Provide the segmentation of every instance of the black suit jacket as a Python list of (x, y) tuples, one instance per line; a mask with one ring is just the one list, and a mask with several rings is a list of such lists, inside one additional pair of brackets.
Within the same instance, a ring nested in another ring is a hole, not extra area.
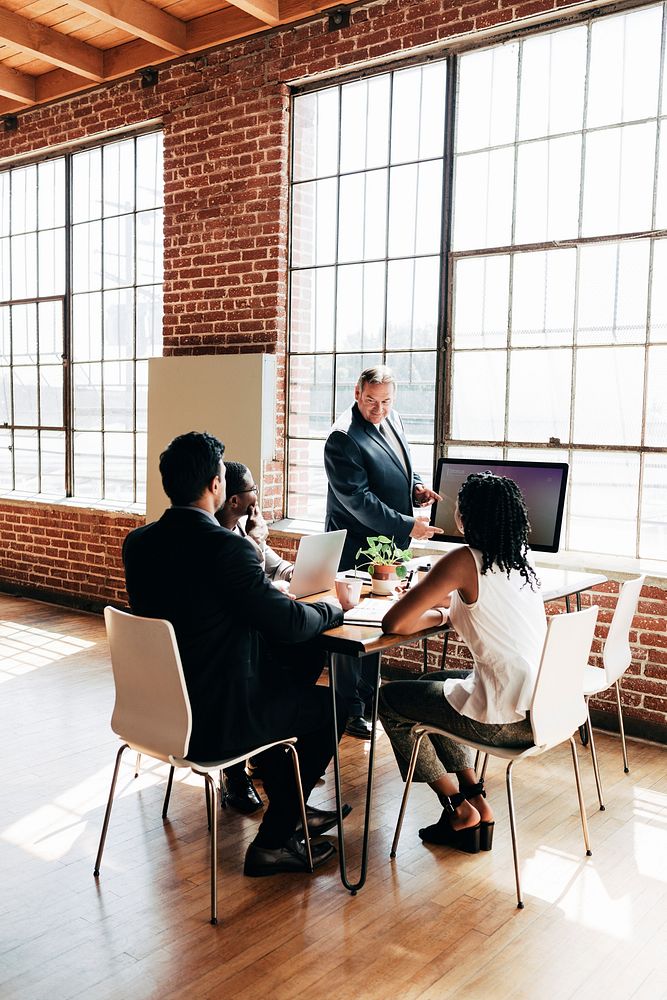
[(353, 568), (358, 548), (365, 548), (367, 536), (382, 534), (392, 537), (400, 548), (407, 548), (414, 521), (412, 499), (414, 486), (421, 483), (420, 477), (413, 472), (409, 448), (399, 415), (393, 410), (388, 418), (402, 445), (406, 457), (407, 472), (393, 449), (374, 425), (363, 419), (356, 403), (334, 423), (325, 445), (324, 460), (328, 484), (325, 530), (347, 529), (347, 536), (340, 563), (340, 569)]
[(281, 697), (279, 706), (273, 695), (290, 686), (289, 670), (303, 654), (320, 655), (315, 649), (293, 648), (289, 644), (300, 644), (342, 622), (342, 611), (327, 603), (302, 604), (287, 597), (269, 582), (249, 541), (222, 527), (196, 508), (169, 508), (159, 520), (129, 533), (122, 548), (131, 610), (137, 615), (167, 619), (174, 625), (193, 714), (193, 725), (188, 754), (199, 761), (219, 759), (290, 734), (291, 712), (296, 713), (296, 700)]

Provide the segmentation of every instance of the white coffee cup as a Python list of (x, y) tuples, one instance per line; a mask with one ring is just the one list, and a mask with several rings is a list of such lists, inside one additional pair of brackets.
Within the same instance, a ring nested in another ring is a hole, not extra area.
[(344, 577), (335, 579), (335, 589), (338, 600), (349, 605), (354, 606), (358, 605), (360, 601), (363, 581), (361, 578), (349, 578)]

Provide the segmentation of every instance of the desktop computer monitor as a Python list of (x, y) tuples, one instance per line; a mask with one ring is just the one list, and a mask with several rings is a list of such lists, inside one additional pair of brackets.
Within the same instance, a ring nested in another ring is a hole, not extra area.
[(434, 537), (434, 541), (462, 542), (462, 537), (456, 527), (454, 514), (459, 488), (470, 474), (489, 472), (512, 479), (519, 487), (525, 500), (531, 527), (528, 539), (531, 550), (545, 552), (558, 552), (566, 490), (568, 471), (568, 463), (548, 463), (494, 460), (486, 461), (461, 458), (439, 458), (433, 489), (444, 498), (432, 506), (431, 523), (443, 529), (444, 534)]

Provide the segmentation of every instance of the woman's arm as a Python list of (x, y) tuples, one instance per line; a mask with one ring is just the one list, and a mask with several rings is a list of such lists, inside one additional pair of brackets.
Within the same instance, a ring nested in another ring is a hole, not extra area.
[(382, 629), (386, 633), (410, 634), (424, 628), (433, 627), (442, 623), (442, 614), (436, 609), (449, 606), (451, 593), (458, 589), (466, 603), (472, 604), (477, 600), (478, 592), (477, 567), (473, 556), (467, 546), (462, 546), (440, 559), (429, 572), (424, 580), (414, 586), (398, 601), (394, 604), (383, 618)]

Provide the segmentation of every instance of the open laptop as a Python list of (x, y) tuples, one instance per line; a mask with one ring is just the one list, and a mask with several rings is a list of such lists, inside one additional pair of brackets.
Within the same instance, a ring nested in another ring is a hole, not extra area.
[(310, 596), (333, 588), (347, 532), (342, 530), (301, 537), (290, 584), (290, 593), (299, 598)]

